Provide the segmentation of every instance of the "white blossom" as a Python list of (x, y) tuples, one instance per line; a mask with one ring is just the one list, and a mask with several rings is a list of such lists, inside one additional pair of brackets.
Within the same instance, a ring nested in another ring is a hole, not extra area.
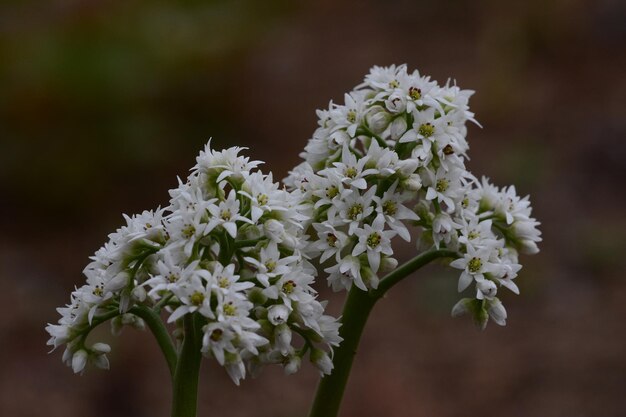
[(304, 251), (320, 263), (333, 290), (350, 289), (353, 285), (364, 291), (376, 288), (383, 272), (396, 265), (393, 242), (396, 235), (407, 241), (416, 240), (419, 252), (443, 248), (457, 254), (450, 266), (460, 269), (459, 288), (460, 292), (473, 285), (475, 290), (471, 305), (463, 302), (455, 307), (455, 314), (462, 310), (471, 312), (483, 328), (489, 316), (498, 324), (505, 324), (506, 312), (495, 295), (501, 286), (519, 294), (515, 280), (521, 267), (517, 258), (518, 253), (532, 254), (537, 252), (541, 236), (538, 222), (532, 217), (529, 198), (517, 196), (515, 187), (496, 188), (484, 177), (480, 182), (465, 168), (468, 157), (467, 122), (478, 124), (469, 108), (469, 100), (474, 91), (462, 89), (450, 81), (442, 85), (416, 71), (410, 72), (405, 65), (373, 67), (362, 83), (345, 96), (345, 106), (331, 104), (328, 110), (317, 110), (319, 127), (301, 155), (306, 162), (295, 168), (286, 180), (287, 187), (298, 193), (300, 211), (310, 217), (308, 248)]
[[(305, 177), (298, 179), (303, 188), (293, 192), (283, 189), (268, 176), (254, 169), (261, 163), (240, 155), (241, 147), (214, 152), (208, 144), (198, 157), (197, 163), (185, 181), (179, 179), (177, 188), (170, 190), (170, 206), (135, 216), (125, 216), (126, 225), (109, 235), (109, 241), (97, 251), (84, 271), (86, 283), (71, 294), (70, 304), (57, 310), (62, 315), (58, 323), (45, 327), (51, 337), (48, 344), (55, 348), (65, 344), (64, 361), (77, 373), (83, 372), (89, 364), (107, 370), (110, 347), (102, 343), (86, 346), (85, 339), (104, 316), (111, 318), (111, 330), (118, 335), (124, 326), (143, 327), (144, 323), (134, 312), (133, 307), (151, 308), (158, 312), (162, 309), (168, 314), (167, 321), (176, 325), (175, 334), (183, 337), (183, 318), (192, 315), (201, 322), (202, 340), (201, 351), (224, 367), (236, 384), (245, 377), (247, 368), (273, 363), (282, 363), (289, 374), (299, 369), (302, 356), (313, 351), (293, 348), (305, 344), (324, 353), (340, 343), (337, 320), (324, 314), (325, 303), (319, 302), (312, 286), (316, 272), (304, 257), (308, 247), (304, 227), (311, 223), (298, 197), (305, 191)], [(372, 171), (355, 161), (361, 175), (366, 176)], [(313, 170), (303, 170), (303, 175), (311, 174)]]

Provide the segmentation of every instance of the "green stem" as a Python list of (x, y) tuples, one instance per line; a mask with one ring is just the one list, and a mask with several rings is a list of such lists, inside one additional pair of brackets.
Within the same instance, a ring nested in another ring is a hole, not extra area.
[(309, 416), (314, 417), (333, 417), (337, 415), (348, 379), (354, 357), (356, 354), (359, 341), (369, 314), (378, 299), (352, 285), (344, 306), (340, 334), (343, 340), (339, 347), (334, 352), (332, 374), (323, 376), (319, 383), (314, 401)]
[(432, 261), (439, 258), (458, 258), (459, 256), (457, 252), (445, 249), (440, 249), (438, 250), (432, 250), (423, 253), (415, 257), (399, 267), (382, 279), (377, 289), (371, 291), (377, 299), (381, 298), (386, 292), (396, 284), (409, 275)]
[(171, 417), (196, 417), (198, 384), (200, 366), (202, 357), (201, 350), (202, 339), (201, 330), (201, 318), (197, 314), (187, 314), (184, 318), (184, 339), (181, 352), (179, 356), (174, 378), (172, 413)]
[(258, 239), (239, 240), (235, 242), (235, 248), (240, 248), (254, 246), (265, 238), (256, 238)]
[(354, 358), (356, 354), (360, 339), (369, 315), (377, 301), (384, 296), (389, 289), (418, 269), (435, 259), (446, 257), (457, 257), (456, 252), (443, 249), (441, 250), (432, 250), (419, 255), (387, 275), (379, 284), (378, 289), (365, 292), (353, 286), (349, 292), (343, 311), (340, 333), (344, 340), (334, 352), (332, 373), (323, 377), (320, 381), (309, 417), (337, 417)]
[[(167, 329), (163, 323), (158, 313), (145, 306), (134, 306), (127, 312), (137, 316), (143, 319), (150, 329), (163, 353), (165, 358), (172, 378), (173, 378), (177, 359), (177, 355)], [(118, 308), (99, 316), (95, 317), (89, 327), (85, 330), (81, 336), (84, 341), (92, 330), (101, 324), (116, 317), (121, 315)]]
[(177, 359), (177, 354), (167, 329), (158, 313), (145, 306), (136, 306), (130, 309), (130, 313), (134, 314), (143, 319), (152, 332), (165, 357), (172, 379), (174, 379)]

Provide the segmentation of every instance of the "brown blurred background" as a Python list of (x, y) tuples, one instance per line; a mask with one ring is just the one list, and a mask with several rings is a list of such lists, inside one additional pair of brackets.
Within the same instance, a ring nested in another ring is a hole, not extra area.
[[(150, 334), (127, 329), (119, 339), (103, 336), (113, 344), (110, 372), (94, 370), (79, 378), (61, 363), (61, 351), (47, 355), (45, 324), (57, 320), (55, 307), (65, 304), (89, 257), (122, 222), (121, 213), (132, 213), (165, 204), (176, 175), (184, 176), (209, 136), (216, 147), (244, 145), (282, 179), (316, 126), (315, 109), (322, 108), (361, 81), (370, 66), (406, 63), (442, 82), (452, 76), (462, 87), (478, 91), (470, 102), (484, 128), (470, 127), (471, 169), (477, 175), (489, 175), (497, 185), (516, 184), (521, 194), (530, 194), (545, 237), (540, 255), (526, 259), (519, 280), (522, 296), (504, 295), (510, 318), (506, 329), (491, 325), (482, 334), (468, 320), (448, 317), (456, 298), (456, 273), (433, 267), (402, 283), (373, 311), (347, 392), (341, 416), (494, 416), (601, 417), (626, 416), (626, 300), (625, 263), (626, 3), (620, 0), (442, 1), (391, 0), (367, 1), (153, 1), (3, 0), (0, 6), (0, 298), (0, 416), (168, 416), (171, 393), (166, 367)], [(267, 369), (260, 379), (248, 379), (237, 389), (219, 367), (206, 360), (201, 379), (200, 416), (305, 417), (318, 376), (309, 365), (293, 377), (283, 377), (281, 369)], [(321, 281), (322, 297), (331, 299), (332, 311), (340, 310), (342, 296), (330, 295)]]

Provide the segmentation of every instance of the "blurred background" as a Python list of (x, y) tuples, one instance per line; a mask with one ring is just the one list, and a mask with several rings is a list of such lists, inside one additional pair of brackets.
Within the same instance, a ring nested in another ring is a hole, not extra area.
[[(47, 355), (45, 324), (59, 319), (54, 309), (66, 303), (89, 257), (122, 222), (121, 213), (134, 213), (168, 203), (167, 190), (194, 164), (196, 154), (211, 136), (216, 148), (242, 144), (281, 179), (298, 160), (298, 155), (316, 126), (315, 109), (324, 107), (357, 85), (371, 66), (406, 63), (441, 82), (454, 77), (461, 87), (477, 91), (470, 104), (484, 128), (469, 126), (470, 170), (501, 185), (515, 183), (520, 194), (530, 195), (545, 238), (538, 256), (522, 259), (523, 269), (518, 280), (523, 295), (504, 294), (510, 318), (505, 329), (492, 324), (481, 333), (466, 319), (450, 319), (458, 274), (436, 267), (424, 270), (395, 288), (375, 309), (364, 336), (344, 402), (341, 416), (492, 416), (601, 417), (626, 416), (626, 234), (626, 142), (626, 3), (620, 0), (436, 1), (221, 1), (3, 0), (0, 6), (0, 303), (0, 416), (168, 416), (171, 397), (167, 369), (150, 334), (127, 329), (121, 338), (112, 338), (111, 371), (92, 371), (79, 378), (61, 363), (61, 350)], [(201, 377), (199, 416), (305, 416), (319, 376), (309, 365), (289, 378), (279, 369), (266, 369), (260, 379), (248, 379), (237, 389), (219, 367), (206, 360)], [(343, 300), (318, 282), (322, 297), (331, 299), (331, 311), (339, 312)]]

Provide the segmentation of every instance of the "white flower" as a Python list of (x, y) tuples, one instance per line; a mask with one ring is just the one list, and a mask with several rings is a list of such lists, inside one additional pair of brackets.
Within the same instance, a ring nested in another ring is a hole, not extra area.
[(448, 171), (440, 167), (435, 173), (429, 172), (427, 177), (429, 185), (427, 190), (426, 199), (429, 200), (435, 200), (446, 205), (448, 213), (454, 211), (456, 205), (455, 201), (462, 195), (464, 188), (461, 178), (464, 173), (459, 169), (455, 169)]
[(353, 282), (359, 288), (367, 292), (367, 287), (361, 274), (361, 264), (358, 257), (349, 255), (338, 261), (337, 264), (323, 270), (329, 274), (328, 281), (334, 291), (338, 291), (341, 289), (349, 289), (352, 285)]
[(484, 274), (492, 272), (496, 270), (497, 266), (490, 261), (492, 250), (490, 247), (483, 248), (476, 250), (469, 246), (466, 253), (463, 258), (456, 259), (450, 264), (453, 268), (462, 269), (463, 271), (461, 274), (458, 285), (458, 291), (460, 292), (466, 289), (471, 284), (473, 280), (480, 282), (485, 280)]
[(315, 229), (319, 238), (313, 245), (316, 250), (322, 252), (320, 258), (320, 262), (323, 263), (330, 258), (334, 256), (339, 257), (342, 250), (348, 242), (348, 236), (331, 225), (326, 223), (314, 223), (313, 226)]
[(367, 188), (367, 182), (365, 178), (368, 175), (376, 174), (378, 171), (375, 169), (364, 169), (369, 157), (366, 156), (357, 160), (356, 156), (348, 149), (347, 145), (344, 145), (342, 152), (342, 162), (337, 162), (333, 163), (337, 170), (342, 176), (341, 181), (347, 185), (363, 190)]
[(345, 129), (350, 136), (350, 137), (354, 137), (357, 129), (362, 122), (364, 115), (364, 108), (365, 104), (364, 97), (358, 92), (352, 92), (354, 93), (344, 95), (345, 106), (334, 105), (330, 111), (330, 116), (335, 125), (334, 130), (341, 129)]
[[(301, 358), (307, 351), (295, 351), (303, 343), (315, 349), (329, 349), (337, 343), (337, 320), (323, 314), (325, 304), (318, 302), (313, 287), (315, 270), (305, 257), (309, 251), (305, 229), (311, 222), (307, 209), (299, 200), (302, 195), (314, 196), (307, 189), (307, 176), (316, 181), (321, 178), (305, 167), (293, 178), (301, 188), (290, 193), (273, 181), (272, 176), (252, 171), (260, 163), (239, 155), (241, 148), (213, 151), (208, 145), (185, 181), (179, 179), (177, 188), (170, 191), (170, 206), (135, 216), (125, 216), (126, 224), (110, 235), (109, 240), (91, 259), (84, 272), (88, 282), (71, 293), (71, 304), (57, 310), (61, 316), (58, 323), (45, 327), (51, 337), (47, 343), (54, 347), (66, 344), (63, 361), (77, 372), (83, 372), (88, 364), (107, 369), (109, 346), (98, 342), (90, 348), (84, 347), (84, 340), (91, 330), (112, 313), (120, 313), (110, 321), (112, 332), (119, 334), (124, 324), (143, 329), (144, 321), (133, 313), (135, 305), (169, 313), (168, 322), (175, 326), (174, 335), (178, 338), (184, 337), (181, 318), (192, 315), (203, 320), (202, 352), (213, 357), (224, 367), (236, 384), (245, 376), (246, 368), (267, 363), (283, 363), (292, 372), (298, 369), (297, 360), (276, 360), (276, 355)], [(339, 130), (332, 134), (341, 141)], [(345, 190), (344, 185), (339, 178), (338, 184)], [(301, 333), (291, 332), (296, 327)]]
[(240, 215), (239, 211), (240, 207), (240, 203), (236, 196), (236, 192), (231, 190), (226, 200), (220, 202), (217, 205), (213, 204), (208, 207), (208, 210), (212, 216), (209, 220), (207, 227), (206, 225), (205, 233), (211, 232), (215, 227), (220, 226), (225, 229), (232, 238), (236, 238), (237, 234), (237, 221), (241, 221), (252, 225), (253, 221), (245, 217)]
[(419, 217), (416, 213), (401, 204), (410, 198), (407, 194), (396, 192), (398, 183), (397, 181), (380, 197), (373, 197), (377, 205), (376, 211), (382, 216), (389, 227), (397, 233), (400, 237), (406, 241), (410, 241), (410, 235), (408, 230), (401, 220), (407, 220), (418, 221)]
[[(347, 190), (342, 194), (341, 199), (328, 209), (328, 217), (331, 222), (337, 221), (348, 225), (348, 234), (351, 235), (360, 225), (374, 210), (372, 204), (376, 191), (376, 186), (373, 186), (362, 195), (358, 192), (354, 192)], [(338, 215), (338, 219), (334, 218)]]
[(383, 215), (378, 215), (371, 225), (365, 224), (363, 229), (356, 229), (355, 234), (359, 239), (352, 252), (352, 256), (359, 256), (361, 253), (366, 252), (370, 267), (375, 274), (378, 271), (382, 254), (389, 256), (393, 254), (390, 239), (396, 235), (397, 231), (384, 231), (385, 219)]
[(514, 280), (521, 267), (517, 258), (518, 252), (536, 254), (541, 237), (527, 197), (517, 197), (514, 187), (496, 188), (485, 178), (479, 182), (465, 167), (469, 148), (466, 125), (468, 121), (478, 124), (469, 108), (469, 99), (474, 91), (461, 89), (450, 81), (442, 85), (417, 71), (409, 72), (405, 66), (373, 67), (363, 82), (346, 96), (346, 106), (330, 105), (327, 111), (318, 111), (319, 126), (302, 155), (307, 164), (293, 171), (286, 184), (293, 189), (300, 186), (298, 210), (311, 219), (304, 224), (312, 238), (304, 252), (315, 262), (323, 263), (333, 290), (349, 289), (354, 285), (363, 290), (377, 287), (379, 271), (394, 268), (397, 262), (393, 256), (392, 234), (410, 242), (412, 232), (417, 233), (419, 250), (445, 249), (460, 253), (452, 266), (463, 270), (459, 282), (460, 291), (475, 283), (476, 318), (482, 327), (490, 315), (485, 306), (492, 305), (498, 321), (504, 323), (495, 299), (498, 286), (505, 286), (515, 293), (519, 292)]
[(260, 250), (260, 260), (250, 257), (246, 257), (243, 259), (257, 268), (256, 277), (257, 280), (267, 288), (270, 284), (270, 279), (286, 273), (290, 271), (289, 265), (297, 258), (293, 257), (288, 257), (282, 258), (278, 249), (278, 245), (274, 242), (270, 242), (267, 247)]

